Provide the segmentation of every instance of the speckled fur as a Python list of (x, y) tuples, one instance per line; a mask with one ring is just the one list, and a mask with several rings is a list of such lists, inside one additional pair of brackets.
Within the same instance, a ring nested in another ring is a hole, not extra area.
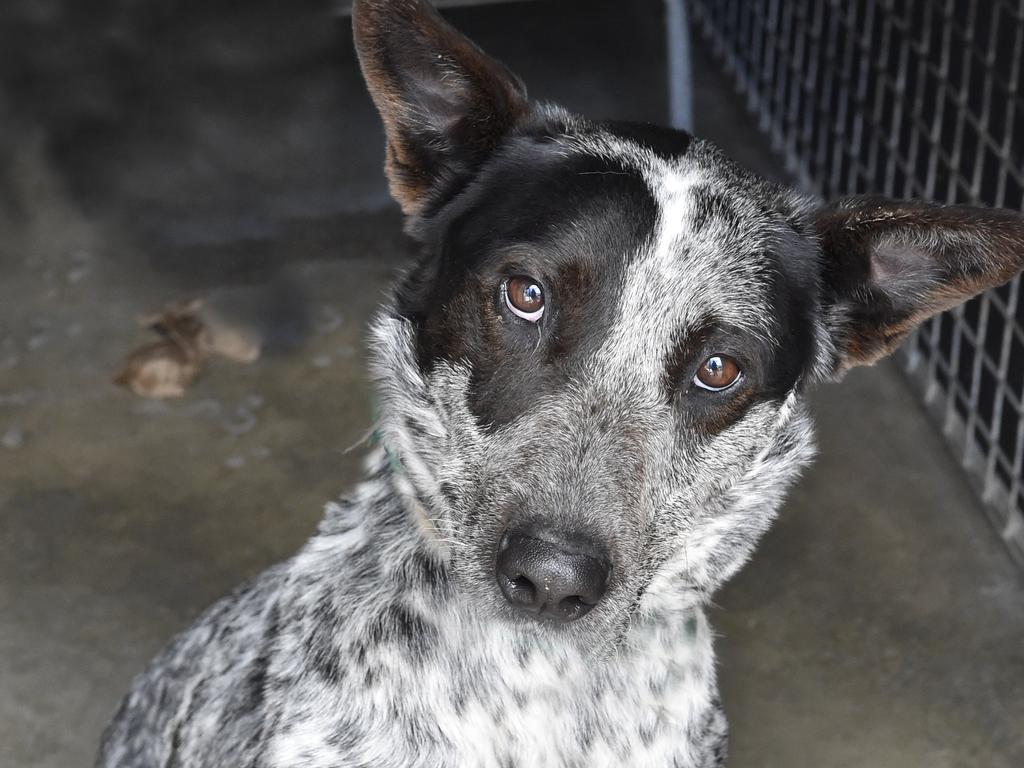
[[(920, 205), (901, 208), (858, 199), (831, 209), (743, 172), (707, 143), (694, 139), (680, 156), (667, 155), (624, 132), (546, 107), (531, 106), (526, 126), (517, 125), (447, 203), (421, 199), (432, 187), (411, 163), (420, 155), (406, 147), (391, 155), (411, 231), (425, 244), (427, 263), (445, 248), (447, 220), (473, 214), (474, 195), (505, 182), (538, 147), (558, 161), (608, 163), (608, 174), (638, 178), (656, 214), (613, 262), (615, 301), (570, 351), (574, 362), (543, 362), (553, 331), (528, 337), (484, 301), (484, 321), (528, 345), (530, 366), (558, 368), (558, 384), (522, 402), (513, 418), (491, 424), (473, 412), (481, 375), (468, 355), (442, 356), (425, 365), (417, 343), (423, 328), (400, 307), (402, 288), (371, 324), (373, 374), (379, 395), (381, 444), (368, 459), (367, 479), (342, 501), (330, 504), (318, 532), (299, 553), (222, 600), (168, 646), (136, 681), (103, 738), (98, 767), (463, 768), (551, 766), (713, 768), (725, 765), (727, 728), (717, 694), (712, 639), (704, 610), (714, 592), (741, 567), (778, 512), (784, 493), (813, 455), (812, 428), (803, 400), (807, 385), (874, 357), (912, 322), (1012, 275), (1024, 260), (1024, 230), (1018, 217)], [(555, 525), (602, 542), (613, 566), (607, 594), (589, 614), (565, 627), (516, 617), (502, 598), (494, 577), (495, 548), (511, 523)], [(704, 407), (716, 428), (695, 427), (686, 383), (666, 394), (665, 372), (682, 337), (697, 336), (709, 315), (733, 334), (729, 343), (748, 344), (767, 368), (800, 351), (781, 390), (767, 385), (719, 419), (714, 400)], [(392, 7), (436, 26), (430, 41), (451, 37), (420, 0), (359, 0), (368, 25)], [(804, 310), (802, 328), (785, 330), (781, 318), (796, 300)], [(454, 54), (444, 59), (444, 82), (465, 90)], [(566, 230), (575, 236), (588, 220), (565, 208)], [(392, 116), (389, 132), (413, 113), (407, 109)], [(402, 89), (385, 81), (389, 107)], [(376, 77), (387, 80), (385, 67), (363, 63)], [(462, 41), (455, 53), (478, 55)], [(793, 301), (778, 300), (784, 283)]]
[[(762, 404), (709, 442), (682, 439), (658, 385), (665, 343), (697, 301), (658, 302), (684, 275), (673, 272), (671, 253), (684, 247), (688, 233), (666, 218), (627, 284), (621, 320), (594, 356), (590, 378), (525, 414), (518, 424), (496, 431), (481, 428), (465, 405), (470, 370), (446, 363), (425, 374), (414, 360), (412, 327), (386, 308), (371, 327), (384, 441), (403, 463), (399, 474), (379, 449), (369, 458), (369, 477), (350, 498), (330, 506), (319, 532), (300, 553), (216, 605), (159, 656), (130, 692), (104, 739), (100, 766), (669, 766), (710, 768), (724, 764), (726, 726), (716, 694), (712, 639), (703, 609), (714, 589), (738, 569), (771, 521), (786, 488), (812, 453), (810, 425), (795, 393), (778, 404)], [(488, 563), (502, 524), (503, 499), (560, 496), (563, 509), (613, 544), (622, 566), (603, 605), (576, 624), (562, 629), (516, 619), (504, 610)], [(685, 207), (687, 174), (705, 177), (694, 154), (692, 170), (675, 169), (634, 147), (635, 158), (658, 189), (666, 209)], [(687, 271), (697, 294), (710, 286), (696, 262)], [(708, 270), (722, 271), (723, 253), (707, 248)], [(566, 142), (566, 152), (592, 151), (575, 139)], [(530, 421), (542, 419), (544, 439)]]

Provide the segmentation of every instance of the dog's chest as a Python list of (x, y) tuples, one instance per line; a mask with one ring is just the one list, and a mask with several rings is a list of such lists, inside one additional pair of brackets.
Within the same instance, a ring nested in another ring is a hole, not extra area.
[(335, 766), (339, 765), (412, 766), (672, 766), (700, 768), (717, 764), (708, 757), (709, 732), (721, 726), (716, 700), (710, 634), (703, 617), (697, 613), (678, 625), (655, 628), (642, 646), (597, 666), (581, 657), (552, 649), (518, 647), (496, 632), (488, 640), (489, 653), (473, 653), (463, 644), (431, 657), (430, 663), (410, 664), (404, 654), (391, 648), (376, 652), (370, 660), (375, 671), (371, 680), (364, 677), (353, 687), (332, 688), (310, 682), (288, 697), (281, 728), (271, 743), (271, 766)]
[(689, 737), (712, 708), (713, 688), (710, 645), (703, 647), (695, 633), (647, 647), (647, 654), (624, 655), (595, 668), (578, 658), (569, 660), (537, 654), (489, 685), (485, 676), (464, 711), (448, 713), (454, 745), (464, 765), (639, 766), (701, 766)]

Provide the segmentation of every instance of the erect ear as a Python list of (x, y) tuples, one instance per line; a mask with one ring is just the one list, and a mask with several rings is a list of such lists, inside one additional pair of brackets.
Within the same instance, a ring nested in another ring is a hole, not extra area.
[(355, 0), (353, 11), (355, 41), (362, 71), (372, 98), (383, 119), (387, 140), (386, 168), (392, 194), (407, 215), (421, 213), (431, 201), (431, 194), (440, 196), (465, 182), (510, 130), (529, 112), (524, 86), (503, 65), (487, 56), (464, 36), (453, 28), (425, 0)]
[(915, 327), (933, 315), (956, 306), (984, 290), (1005, 283), (1024, 268), (1024, 217), (1011, 211), (859, 197), (847, 199), (818, 212), (815, 225), (824, 252), (823, 299), (838, 353), (835, 370), (836, 374), (856, 365), (871, 364), (894, 350)]

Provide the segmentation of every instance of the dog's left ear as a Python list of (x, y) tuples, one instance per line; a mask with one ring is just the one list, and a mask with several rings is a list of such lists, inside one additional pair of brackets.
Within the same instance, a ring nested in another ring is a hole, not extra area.
[(431, 195), (442, 196), (463, 184), (529, 110), (524, 87), (508, 69), (487, 55), (445, 21), (426, 0), (355, 0), (353, 11), (355, 41), (360, 64), (371, 95), (383, 119), (387, 141), (386, 169), (393, 195), (407, 215), (421, 214), (432, 201)]
[(893, 351), (916, 326), (933, 315), (956, 306), (984, 290), (1005, 283), (1024, 268), (1024, 217), (1010, 211), (860, 197), (847, 199), (817, 212), (815, 224), (824, 254), (823, 295), (825, 308), (838, 353), (834, 373), (839, 374), (851, 367), (873, 363)]

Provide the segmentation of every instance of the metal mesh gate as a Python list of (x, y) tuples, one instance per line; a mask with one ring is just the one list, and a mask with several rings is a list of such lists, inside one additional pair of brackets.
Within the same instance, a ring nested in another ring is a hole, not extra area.
[[(860, 192), (1024, 209), (1024, 95), (1021, 89), (1024, 49), (1024, 0), (690, 0), (695, 27), (723, 62), (791, 172), (807, 190), (829, 197)], [(1021, 479), (1024, 456), (1024, 307), (1018, 279), (930, 322), (904, 345), (903, 360), (977, 487), (989, 515), (1019, 561), (1024, 565), (1024, 490)]]

